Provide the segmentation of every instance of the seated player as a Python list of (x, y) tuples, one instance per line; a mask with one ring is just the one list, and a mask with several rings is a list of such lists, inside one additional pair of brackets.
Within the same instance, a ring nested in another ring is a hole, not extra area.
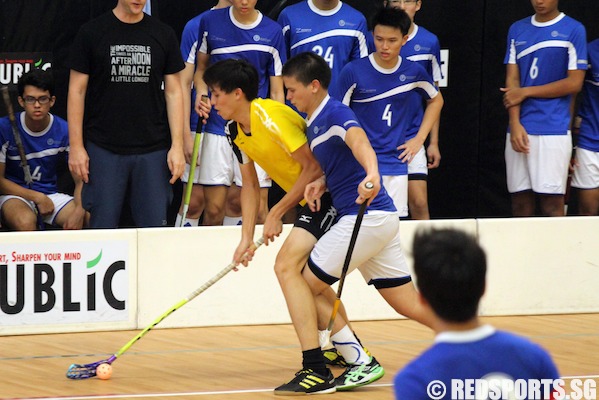
[(80, 197), (82, 182), (76, 178), (75, 196), (59, 193), (57, 186), (59, 158), (66, 159), (69, 146), (67, 123), (64, 119), (49, 113), (55, 102), (53, 77), (51, 72), (38, 69), (32, 69), (21, 77), (18, 83), (18, 101), (24, 111), (15, 116), (32, 181), (27, 182), (9, 117), (0, 119), (0, 209), (2, 225), (11, 230), (24, 231), (31, 231), (39, 229), (45, 224), (60, 226), (65, 229), (81, 229), (86, 222), (87, 214), (81, 205)]

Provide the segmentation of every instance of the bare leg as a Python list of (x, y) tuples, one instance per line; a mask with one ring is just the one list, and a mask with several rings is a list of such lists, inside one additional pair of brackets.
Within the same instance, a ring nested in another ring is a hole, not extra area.
[(225, 211), (225, 205), (228, 188), (227, 186), (203, 186), (205, 203), (203, 225), (207, 226), (222, 225)]
[(595, 216), (599, 214), (599, 188), (595, 189), (578, 189), (579, 209), (579, 214), (582, 215)]
[(535, 215), (535, 194), (531, 191), (524, 191), (526, 192), (513, 193), (511, 196), (512, 208), (512, 215), (515, 217), (526, 217)]
[(12, 198), (5, 202), (2, 207), (2, 221), (10, 230), (19, 231), (37, 231), (37, 217), (30, 207), (20, 199)]
[(409, 212), (412, 219), (417, 220), (426, 220), (430, 219), (429, 209), (428, 205), (427, 182), (426, 180), (408, 180), (408, 196)]
[(561, 216), (565, 216), (564, 199), (564, 195), (539, 195), (542, 215), (552, 217)]

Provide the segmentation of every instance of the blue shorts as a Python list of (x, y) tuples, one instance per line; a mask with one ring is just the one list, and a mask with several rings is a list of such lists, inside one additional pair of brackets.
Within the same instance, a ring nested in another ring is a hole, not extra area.
[(86, 148), (89, 158), (89, 182), (83, 186), (82, 195), (83, 207), (90, 212), (90, 228), (118, 228), (125, 198), (128, 198), (132, 216), (136, 227), (158, 227), (167, 225), (167, 212), (173, 196), (169, 180), (171, 176), (167, 163), (167, 149), (141, 154), (125, 155), (113, 153), (88, 141)]

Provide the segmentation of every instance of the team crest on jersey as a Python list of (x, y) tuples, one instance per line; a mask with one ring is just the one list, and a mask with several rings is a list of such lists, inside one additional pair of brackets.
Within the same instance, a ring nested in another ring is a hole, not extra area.
[(53, 138), (49, 138), (47, 141), (47, 144), (50, 145), (50, 146), (54, 144), (54, 142)]
[(399, 80), (403, 82), (408, 78), (403, 74), (402, 73), (399, 77)]
[(415, 52), (416, 51), (420, 51), (421, 50), (421, 46), (418, 44), (417, 43), (414, 47)]
[(253, 36), (253, 40), (256, 42), (265, 42), (270, 43), (271, 41), (270, 39), (259, 36), (261, 35), (256, 34)]
[(551, 32), (551, 36), (554, 37), (559, 37), (566, 38), (569, 36), (565, 34), (561, 34), (556, 30), (555, 30)]
[(316, 127), (314, 127), (313, 131), (316, 136), (318, 134), (320, 129), (319, 128), (317, 125)]

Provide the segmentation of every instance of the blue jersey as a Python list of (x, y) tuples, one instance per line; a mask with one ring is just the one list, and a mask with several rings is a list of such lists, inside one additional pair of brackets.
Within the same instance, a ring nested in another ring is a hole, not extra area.
[(367, 56), (374, 48), (371, 34), (368, 30), (366, 20), (363, 14), (348, 5), (341, 2), (332, 10), (323, 11), (317, 8), (311, 0), (307, 0), (284, 8), (280, 14), (278, 20), (283, 29), (285, 40), (290, 58), (300, 53), (311, 51), (321, 56), (327, 61), (332, 72), (332, 81), (328, 88), (333, 88), (336, 84), (336, 80), (343, 67), (349, 62)]
[[(233, 17), (233, 7), (210, 10), (200, 21), (199, 30), (200, 45), (199, 51), (210, 56), (210, 64), (221, 60), (234, 58), (246, 60), (257, 69), (259, 77), (259, 86), (258, 97), (263, 98), (269, 97), (269, 80), (271, 76), (280, 76), (282, 72), (282, 66), (286, 60), (286, 54), (283, 36), (280, 27), (276, 22), (261, 14), (255, 22), (249, 25), (242, 24)], [(225, 135), (225, 122), (213, 107), (205, 127), (206, 131), (215, 134)]]
[[(61, 158), (65, 159), (69, 148), (67, 121), (50, 113), (50, 124), (46, 129), (40, 132), (32, 132), (24, 124), (25, 112), (16, 115), (16, 119), (27, 160), (33, 181), (30, 189), (46, 194), (52, 194), (57, 192), (57, 176), (58, 164)], [(10, 122), (7, 116), (0, 119), (0, 163), (5, 164), (5, 178), (23, 187), (28, 187), (24, 177), (24, 173)]]
[[(182, 57), (185, 63), (196, 65), (196, 57), (198, 49), (198, 37), (199, 27), (201, 19), (207, 12), (202, 13), (188, 21), (183, 30), (181, 40), (180, 46)], [(192, 108), (190, 116), (190, 127), (192, 131), (196, 130), (199, 117), (197, 113), (193, 109), (195, 97), (196, 95), (195, 88), (192, 88), (191, 93), (191, 102)]]
[(590, 66), (585, 81), (583, 89), (583, 99), (580, 107), (579, 114), (582, 119), (577, 146), (584, 149), (595, 152), (599, 152), (599, 39), (597, 39), (588, 44), (588, 57)]
[[(424, 28), (414, 24), (413, 32), (409, 35), (407, 43), (400, 49), (400, 56), (408, 60), (419, 63), (427, 72), (431, 77), (434, 82), (438, 82), (443, 78), (440, 65), (440, 44), (437, 36)], [(424, 111), (424, 104), (415, 117), (407, 133), (406, 141), (416, 136), (422, 122)]]
[[(324, 172), (326, 177), (327, 186), (331, 194), (333, 205), (336, 209), (339, 217), (346, 215), (356, 215), (360, 206), (354, 203), (358, 195), (357, 187), (366, 176), (364, 169), (355, 158), (351, 150), (345, 143), (345, 137), (348, 130), (353, 127), (360, 127), (354, 112), (348, 107), (338, 101), (327, 96), (308, 121), (306, 132), (310, 147)], [(381, 183), (381, 190), (369, 207), (369, 211), (378, 210), (393, 212), (397, 210)]]
[(524, 338), (506, 332), (496, 331), (489, 324), (467, 332), (445, 332), (438, 335), (435, 340), (435, 344), (401, 370), (394, 379), (395, 399), (428, 400), (427, 386), (434, 381), (441, 381), (447, 390), (444, 397), (434, 397), (440, 399), (451, 399), (451, 379), (476, 379), (505, 378), (514, 380), (521, 379), (559, 379), (559, 374), (549, 354), (539, 346)]
[(428, 73), (419, 64), (400, 58), (394, 69), (385, 69), (379, 66), (371, 53), (370, 57), (351, 62), (343, 69), (336, 88), (331, 92), (333, 96), (352, 108), (365, 131), (377, 156), (379, 164), (379, 171), (381, 175), (407, 175), (407, 163), (402, 162), (399, 158), (400, 152), (397, 147), (406, 142), (406, 135), (416, 117), (421, 113), (423, 101), (429, 100), (437, 95), (438, 91)]
[[(540, 23), (535, 20), (534, 16), (523, 19), (513, 24), (509, 29), (507, 50), (504, 63), (517, 65), (519, 70), (521, 87), (538, 86), (554, 82), (566, 78), (569, 70), (587, 70), (587, 63), (586, 34), (584, 25), (562, 13), (550, 22)], [(556, 98), (528, 98), (521, 103), (520, 121), (528, 133), (534, 135), (566, 135), (570, 125), (570, 106), (571, 96), (568, 95)]]

